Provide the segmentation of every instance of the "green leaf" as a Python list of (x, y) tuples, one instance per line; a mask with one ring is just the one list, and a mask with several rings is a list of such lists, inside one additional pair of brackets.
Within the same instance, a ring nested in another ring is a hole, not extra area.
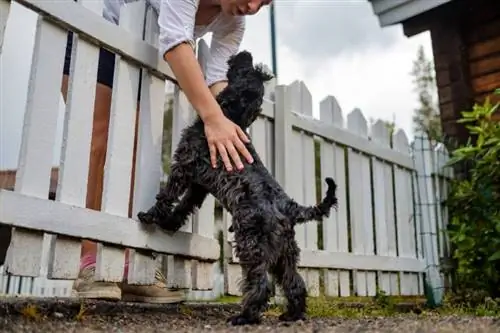
[(490, 256), (488, 260), (491, 261), (496, 261), (500, 260), (500, 251), (495, 252), (492, 256)]

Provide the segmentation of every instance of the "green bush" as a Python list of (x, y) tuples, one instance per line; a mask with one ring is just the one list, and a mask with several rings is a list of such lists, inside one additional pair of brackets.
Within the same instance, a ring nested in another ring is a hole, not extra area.
[[(454, 288), (457, 295), (461, 295), (469, 301), (475, 297), (481, 302), (485, 297), (500, 298), (500, 122), (492, 120), (492, 114), (499, 108), (499, 104), (492, 105), (488, 99), (483, 105), (475, 105), (472, 111), (462, 113), (463, 117), (460, 122), (465, 123), (472, 137), (465, 146), (459, 148), (452, 152), (452, 158), (449, 164), (463, 163), (467, 165), (468, 173), (466, 178), (452, 181), (451, 186), (451, 192), (446, 203), (449, 209), (450, 221), (447, 230), (452, 249), (452, 256), (454, 283)], [(497, 89), (496, 94), (500, 94)]]

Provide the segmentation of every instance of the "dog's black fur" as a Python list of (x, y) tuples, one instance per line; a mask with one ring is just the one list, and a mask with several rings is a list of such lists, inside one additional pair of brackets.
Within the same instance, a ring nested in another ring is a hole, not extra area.
[[(244, 169), (240, 171), (227, 172), (219, 156), (218, 165), (215, 169), (211, 165), (203, 123), (199, 118), (193, 124), (185, 129), (174, 155), (170, 176), (166, 185), (157, 196), (155, 205), (146, 212), (139, 212), (138, 217), (141, 222), (149, 224), (157, 224), (166, 231), (175, 232), (184, 224), (190, 214), (201, 206), (208, 193), (214, 195), (231, 214), (233, 219), (231, 230), (235, 232), (236, 253), (242, 265), (244, 274), (242, 312), (229, 319), (233, 325), (255, 324), (260, 322), (260, 315), (267, 305), (270, 297), (269, 281), (266, 273), (270, 272), (282, 287), (288, 303), (287, 310), (279, 319), (287, 321), (305, 319), (307, 291), (303, 280), (297, 271), (300, 250), (295, 240), (294, 224), (320, 219), (329, 215), (331, 208), (337, 206), (336, 185), (332, 178), (326, 178), (328, 188), (325, 197), (319, 205), (309, 207), (301, 206), (289, 197), (264, 166), (251, 143), (245, 144), (255, 161), (251, 164), (244, 162)], [(228, 61), (228, 86), (217, 96), (217, 100), (226, 116), (245, 130), (257, 117), (261, 111), (264, 93), (264, 83), (273, 77), (258, 66), (254, 67), (251, 54), (243, 50)]]

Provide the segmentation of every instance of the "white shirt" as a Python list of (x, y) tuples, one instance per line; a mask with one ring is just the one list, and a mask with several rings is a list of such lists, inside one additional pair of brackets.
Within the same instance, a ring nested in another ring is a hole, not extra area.
[[(243, 37), (245, 26), (245, 16), (230, 16), (220, 13), (209, 25), (195, 25), (195, 17), (200, 0), (146, 0), (158, 13), (158, 24), (160, 29), (159, 40), (159, 50), (162, 55), (169, 50), (181, 43), (187, 42), (195, 46), (195, 40), (209, 32), (213, 32), (210, 48), (210, 55), (207, 60), (206, 69), (206, 81), (208, 86), (220, 81), (226, 80), (227, 65), (227, 61), (229, 57), (237, 52), (241, 43)], [(120, 7), (126, 3), (137, 1), (138, 0), (104, 0), (104, 4), (103, 17), (113, 23), (118, 24)]]

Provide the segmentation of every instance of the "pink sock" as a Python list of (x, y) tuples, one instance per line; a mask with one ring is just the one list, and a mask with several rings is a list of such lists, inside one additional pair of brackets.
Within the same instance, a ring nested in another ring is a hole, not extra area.
[(80, 267), (81, 270), (86, 268), (89, 267), (95, 266), (96, 258), (95, 253), (94, 255), (90, 254), (87, 254), (81, 258)]
[[(96, 260), (96, 255), (94, 254), (87, 254), (81, 258), (80, 266), (80, 270), (82, 270), (88, 267), (90, 267), (95, 266)], [(127, 251), (125, 260), (124, 271), (124, 277), (125, 279), (128, 275), (129, 262), (128, 257), (128, 251)]]

